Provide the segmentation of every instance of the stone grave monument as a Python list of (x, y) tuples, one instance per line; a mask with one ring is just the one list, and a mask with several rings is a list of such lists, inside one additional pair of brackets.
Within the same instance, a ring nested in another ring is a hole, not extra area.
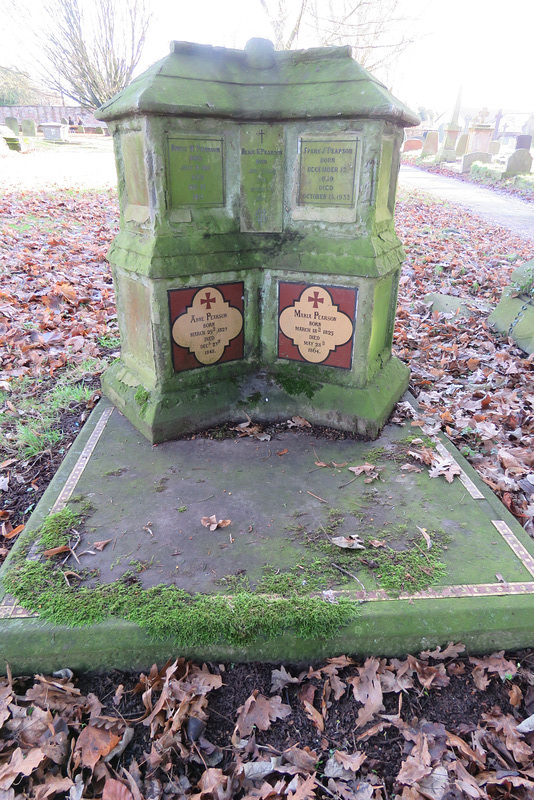
[(10, 116), (6, 116), (4, 124), (13, 132), (14, 136), (19, 137), (19, 124), (17, 118)]
[(96, 116), (107, 122), (115, 140), (122, 227), (110, 250), (123, 352), (102, 379), (105, 391), (117, 406), (151, 442), (165, 441), (189, 430), (242, 417), (244, 412), (264, 420), (284, 420), (297, 414), (315, 422), (376, 437), (408, 383), (408, 368), (390, 354), (399, 274), (404, 255), (392, 223), (403, 127), (416, 125), (419, 119), (351, 58), (348, 46), (277, 53), (269, 41), (253, 38), (242, 51), (174, 41), (171, 52), (100, 109)]
[(30, 119), (24, 119), (21, 126), (22, 128), (22, 135), (25, 137), (37, 137), (37, 131), (36, 126), (34, 121)]
[(43, 132), (46, 141), (68, 141), (68, 135), (69, 131), (68, 126), (55, 122), (46, 122), (40, 123), (40, 127)]
[(428, 131), (427, 135), (425, 139), (421, 155), (423, 156), (432, 155), (436, 155), (439, 145), (439, 141), (438, 130), (434, 131)]

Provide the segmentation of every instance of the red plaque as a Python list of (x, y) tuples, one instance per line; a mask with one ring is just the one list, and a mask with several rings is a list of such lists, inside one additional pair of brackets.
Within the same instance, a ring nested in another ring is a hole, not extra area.
[(357, 294), (357, 288), (279, 282), (279, 314), (278, 357), (286, 359), (350, 369), (352, 365), (352, 360)]
[(244, 282), (236, 282), (183, 289), (175, 289), (168, 292), (170, 316), (172, 350), (174, 370), (178, 372), (235, 360), (243, 358), (244, 346)]

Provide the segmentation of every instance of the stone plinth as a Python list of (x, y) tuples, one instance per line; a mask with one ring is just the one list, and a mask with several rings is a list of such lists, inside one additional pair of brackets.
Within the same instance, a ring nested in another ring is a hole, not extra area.
[(376, 436), (407, 384), (408, 368), (390, 355), (399, 272), (404, 256), (392, 222), (403, 126), (414, 124), (417, 118), (353, 60), (347, 47), (277, 53), (266, 40), (252, 40), (244, 51), (173, 42), (171, 53), (97, 112), (113, 133), (116, 146), (122, 226), (111, 250), (123, 355), (104, 376), (104, 391), (151, 441), (169, 440), (182, 432), (231, 419), (243, 411), (271, 421), (300, 413), (312, 421)]
[(46, 141), (68, 141), (68, 136), (69, 130), (68, 125), (63, 125), (62, 123), (50, 122), (46, 122), (39, 125), (42, 130)]
[(456, 159), (456, 141), (460, 130), (460, 126), (454, 123), (449, 123), (444, 129), (444, 138), (443, 145), (436, 157), (436, 163), (447, 162), (454, 162)]
[(492, 140), (493, 130), (491, 126), (481, 124), (472, 127), (469, 132), (469, 136), (467, 152), (469, 153), (476, 152), (489, 152), (490, 144)]

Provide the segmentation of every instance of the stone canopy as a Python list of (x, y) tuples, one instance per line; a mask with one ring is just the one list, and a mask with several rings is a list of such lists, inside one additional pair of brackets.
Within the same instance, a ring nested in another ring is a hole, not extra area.
[(96, 118), (107, 121), (116, 120), (132, 114), (153, 114), (227, 117), (246, 120), (361, 117), (390, 120), (406, 127), (417, 125), (420, 120), (409, 108), (394, 98), (385, 87), (351, 57), (350, 47), (331, 47), (292, 51), (275, 51), (270, 41), (253, 38), (243, 51), (186, 42), (172, 42), (170, 54), (152, 66), (118, 95), (99, 109)]

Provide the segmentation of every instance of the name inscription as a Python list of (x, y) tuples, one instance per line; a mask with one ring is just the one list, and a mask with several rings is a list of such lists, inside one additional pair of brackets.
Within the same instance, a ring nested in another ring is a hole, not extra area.
[(342, 140), (336, 139), (299, 140), (300, 162), (298, 205), (305, 206), (349, 207), (354, 205), (355, 180), (357, 146), (357, 139)]
[(350, 369), (352, 361), (352, 346), (357, 292), (356, 288), (309, 286), (310, 285), (279, 282), (279, 357)]
[(171, 335), (173, 346), (173, 358), (175, 371), (210, 365), (243, 357), (243, 282), (232, 284), (222, 284), (194, 289), (169, 290), (169, 301), (171, 320)]
[(200, 207), (224, 205), (224, 140), (220, 138), (167, 137), (167, 158), (169, 195), (171, 208), (194, 206)]
[(240, 231), (251, 232), (282, 232), (283, 220), (283, 172), (284, 166), (283, 129), (281, 125), (249, 125), (240, 127), (241, 192), (240, 201)]

